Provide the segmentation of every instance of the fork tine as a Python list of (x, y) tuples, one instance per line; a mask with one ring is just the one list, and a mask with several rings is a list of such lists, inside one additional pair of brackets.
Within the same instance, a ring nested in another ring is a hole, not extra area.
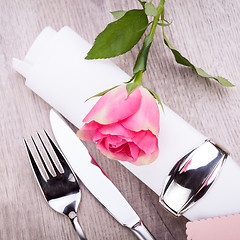
[(39, 184), (43, 187), (46, 182), (41, 173), (37, 165), (33, 155), (31, 152), (31, 151), (25, 139), (24, 140), (24, 145), (25, 143), (26, 150), (28, 154), (30, 162), (34, 171), (35, 175), (38, 180)]
[(80, 202), (81, 196), (81, 192), (77, 180), (74, 175), (71, 169), (68, 165), (63, 155), (53, 141), (49, 136), (45, 130), (44, 131), (45, 133), (50, 145), (51, 145), (53, 150), (56, 154), (63, 168), (64, 172), (60, 173), (51, 156), (48, 149), (48, 144), (46, 145), (44, 144), (43, 139), (37, 131), (37, 133), (40, 143), (38, 143), (42, 145), (41, 150), (45, 151), (49, 160), (57, 175), (58, 176), (52, 176), (49, 171), (37, 145), (32, 136), (31, 138), (33, 146), (34, 144), (36, 155), (37, 153), (49, 177), (46, 181), (41, 172), (26, 140), (24, 139), (25, 146), (29, 157), (30, 163), (32, 165), (33, 171), (38, 182), (45, 199), (48, 203), (51, 208), (58, 212), (67, 216), (71, 221), (73, 225), (76, 232), (81, 240), (86, 240), (85, 235), (78, 221), (77, 214), (77, 209)]
[(32, 141), (34, 145), (40, 159), (47, 174), (49, 178), (53, 177), (48, 168), (41, 153), (40, 152), (40, 151), (33, 137), (31, 136)]
[(71, 170), (65, 159), (65, 158), (56, 145), (46, 131), (44, 129), (44, 132), (46, 135), (57, 157), (64, 170), (68, 170), (72, 171)]
[[(52, 167), (53, 167), (56, 174), (59, 175), (61, 174), (58, 169), (54, 161), (53, 160), (53, 159), (47, 148), (42, 139), (39, 133), (37, 131), (37, 134), (41, 142), (48, 157), (52, 165)], [(48, 138), (49, 139), (48, 135), (47, 135), (45, 129), (44, 132), (47, 136)], [(52, 144), (51, 145), (52, 147)]]

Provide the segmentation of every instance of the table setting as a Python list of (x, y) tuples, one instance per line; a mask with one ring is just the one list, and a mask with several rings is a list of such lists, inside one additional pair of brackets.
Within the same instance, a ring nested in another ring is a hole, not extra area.
[(48, 1), (34, 2), (26, 0), (20, 2), (14, 0), (1, 2), (1, 30), (0, 34), (1, 48), (1, 98), (2, 112), (1, 129), (1, 161), (0, 170), (3, 177), (1, 185), (1, 202), (0, 239), (200, 239), (239, 239), (240, 233), (238, 229), (240, 209), (240, 175), (239, 148), (240, 104), (238, 80), (239, 74), (239, 28), (237, 14), (240, 6), (235, 0), (227, 4), (219, 0), (213, 5), (207, 1), (203, 2), (135, 1), (87, 1)]

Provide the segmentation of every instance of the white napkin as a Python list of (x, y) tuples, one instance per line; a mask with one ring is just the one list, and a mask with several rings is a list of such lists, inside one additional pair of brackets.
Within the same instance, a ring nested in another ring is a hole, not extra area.
[[(26, 85), (54, 108), (57, 110), (78, 128), (82, 127), (82, 120), (97, 100), (98, 99), (94, 99), (84, 102), (88, 98), (93, 95), (130, 79), (128, 75), (110, 61), (108, 60), (86, 60), (84, 59), (91, 45), (83, 39), (76, 33), (68, 27), (64, 27), (58, 32), (47, 26), (42, 32), (31, 47), (24, 60), (13, 59), (13, 68), (26, 78)], [(159, 158), (153, 163), (146, 166), (135, 166), (128, 163), (121, 163), (155, 192), (160, 195), (162, 187), (166, 177), (173, 166), (179, 160), (188, 152), (195, 147), (201, 144), (206, 138), (166, 106), (164, 105), (165, 113), (160, 109), (160, 113)], [(219, 176), (205, 196), (201, 199), (190, 209), (183, 215), (192, 220), (236, 213), (240, 211), (240, 167), (229, 157), (228, 157)]]

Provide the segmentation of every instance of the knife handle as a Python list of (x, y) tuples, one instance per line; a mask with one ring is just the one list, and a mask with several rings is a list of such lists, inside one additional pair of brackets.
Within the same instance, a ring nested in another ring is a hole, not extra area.
[(155, 239), (152, 235), (144, 225), (141, 221), (140, 221), (136, 224), (131, 228), (130, 228), (133, 233), (139, 238), (137, 239), (144, 240), (155, 240)]

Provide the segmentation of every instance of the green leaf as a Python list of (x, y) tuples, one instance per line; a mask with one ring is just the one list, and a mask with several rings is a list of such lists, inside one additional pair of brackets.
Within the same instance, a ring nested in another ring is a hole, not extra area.
[(137, 59), (134, 67), (133, 70), (134, 75), (135, 75), (139, 72), (142, 71), (142, 72), (146, 71), (147, 61), (148, 56), (151, 45), (153, 40), (152, 37), (149, 36), (151, 35), (147, 35), (145, 39), (142, 47), (137, 57)]
[(228, 81), (229, 80), (220, 76), (216, 76), (218, 77), (212, 77), (216, 80), (222, 85), (226, 87), (234, 87), (235, 85)]
[(146, 88), (155, 99), (157, 100), (158, 104), (160, 104), (162, 108), (162, 109), (164, 113), (164, 108), (160, 99), (158, 95), (153, 91), (147, 88)]
[(164, 22), (169, 25), (172, 24), (173, 21), (171, 20), (170, 22), (164, 18), (164, 12), (163, 10), (161, 17), (162, 22), (164, 25), (163, 21)]
[(203, 69), (199, 68), (198, 68), (194, 66), (195, 69), (198, 74), (199, 75), (206, 78), (210, 78), (214, 79), (220, 83), (222, 85), (226, 87), (233, 87), (234, 85), (225, 78), (224, 78), (220, 76), (212, 76), (205, 72)]
[(136, 10), (131, 10), (125, 13), (125, 15), (119, 19), (109, 24), (96, 38), (93, 46), (88, 53), (86, 59), (90, 59), (109, 58), (113, 57), (118, 56), (129, 51), (140, 39), (145, 31), (148, 25), (148, 19), (144, 11), (145, 10), (138, 10), (134, 9)]
[(158, 25), (163, 27), (171, 25), (172, 22), (168, 23), (157, 23)]
[(138, 1), (142, 6), (144, 8), (146, 1), (144, 1), (138, 0)]
[(112, 88), (108, 89), (96, 94), (96, 95), (93, 96), (85, 100), (85, 102), (95, 97), (98, 97), (102, 96), (108, 92), (118, 87), (119, 86), (121, 85), (118, 85), (113, 87)]
[(125, 15), (126, 11), (120, 10), (119, 11), (115, 11), (111, 12), (111, 13), (115, 19), (119, 19)]
[(233, 87), (234, 85), (225, 78), (218, 76), (213, 76), (207, 73), (202, 69), (195, 66), (187, 59), (181, 55), (181, 53), (174, 48), (167, 38), (164, 32), (163, 31), (164, 41), (164, 42), (167, 46), (172, 52), (175, 58), (176, 62), (182, 65), (190, 67), (194, 70), (195, 70), (198, 75), (202, 77), (207, 78), (213, 79), (217, 81), (222, 85), (226, 87)]
[(134, 80), (135, 76), (134, 74), (133, 77), (128, 81), (123, 83), (127, 84), (130, 83)]
[(145, 12), (147, 16), (156, 16), (158, 12), (154, 5), (151, 3), (145, 3), (144, 8), (145, 6)]
[(138, 86), (139, 88), (139, 84), (135, 82), (131, 83), (130, 83), (126, 85), (126, 89), (129, 96), (130, 94), (130, 93), (136, 89)]

